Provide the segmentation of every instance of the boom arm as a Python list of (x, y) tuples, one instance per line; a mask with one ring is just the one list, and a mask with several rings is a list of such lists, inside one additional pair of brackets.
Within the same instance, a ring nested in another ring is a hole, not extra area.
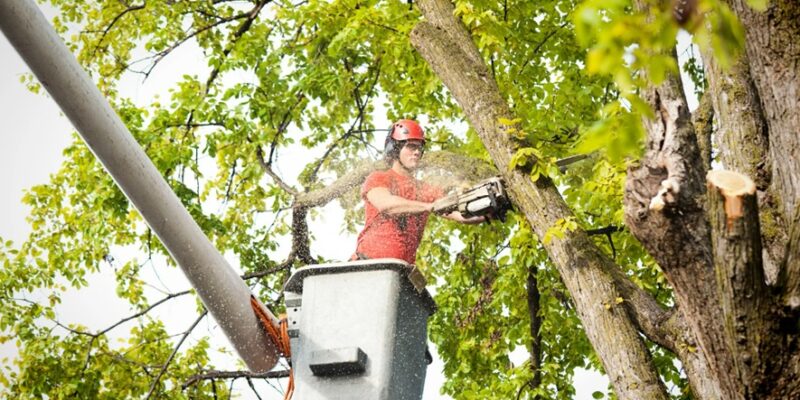
[[(251, 292), (242, 280), (210, 242), (97, 88), (58, 36), (36, 5), (30, 0), (0, 0), (0, 28), (80, 134), (86, 143), (171, 254), (246, 365), (252, 372), (266, 372), (273, 368), (278, 358), (274, 344), (267, 336), (251, 306)], [(276, 326), (278, 320), (267, 310), (269, 317)]]

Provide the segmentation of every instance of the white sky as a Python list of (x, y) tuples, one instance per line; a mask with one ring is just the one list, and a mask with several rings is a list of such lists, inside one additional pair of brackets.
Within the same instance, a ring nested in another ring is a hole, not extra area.
[[(18, 79), (29, 71), (4, 36), (0, 35), (0, 120), (3, 124), (0, 151), (0, 237), (20, 244), (30, 231), (25, 219), (29, 210), (19, 202), (25, 190), (36, 184), (46, 183), (50, 174), (56, 172), (62, 160), (61, 151), (69, 142), (74, 129), (55, 104), (46, 94), (35, 95), (26, 90)], [(103, 328), (131, 313), (124, 302), (116, 298), (115, 291), (116, 285), (110, 268), (104, 268), (107, 272), (91, 276), (89, 288), (66, 295), (57, 317), (63, 322), (84, 324), (91, 329)], [(169, 57), (159, 66), (158, 73), (142, 86), (136, 77), (128, 80), (122, 86), (122, 94), (131, 97), (139, 104), (144, 104), (157, 93), (162, 93), (174, 77), (186, 73), (189, 65), (205, 65), (202, 59), (187, 62), (188, 53), (180, 57)], [(348, 257), (355, 239), (340, 233), (341, 212), (330, 206), (326, 208), (328, 217), (313, 223), (311, 228), (317, 238), (339, 238), (339, 242), (323, 247), (318, 242), (313, 245), (315, 254), (322, 253), (325, 257), (343, 259)], [(182, 301), (161, 308), (157, 314), (163, 317), (173, 332), (183, 331), (193, 320), (193, 302), (187, 297)], [(166, 268), (163, 262), (157, 262), (149, 270), (152, 280), (164, 282), (165, 290), (178, 291), (189, 287), (179, 270)], [(576, 399), (591, 399), (594, 390), (604, 391), (608, 381), (591, 372), (577, 371), (575, 380), (577, 393)], [(429, 366), (424, 399), (428, 400), (445, 398), (437, 393), (442, 382), (441, 361), (436, 357), (434, 364)], [(203, 332), (218, 337), (211, 347), (227, 345), (212, 322), (205, 322)], [(16, 350), (11, 342), (0, 347), (0, 359), (14, 356)], [(118, 249), (114, 255), (118, 264), (135, 255), (127, 249)], [(258, 386), (263, 398), (282, 398), (263, 383)], [(242, 380), (236, 384), (246, 398), (255, 398)], [(284, 166), (286, 176), (294, 176), (289, 170), (302, 166)], [(517, 354), (516, 359), (524, 358), (526, 354)], [(284, 155), (283, 160), (292, 159)], [(123, 327), (120, 334), (127, 330)]]

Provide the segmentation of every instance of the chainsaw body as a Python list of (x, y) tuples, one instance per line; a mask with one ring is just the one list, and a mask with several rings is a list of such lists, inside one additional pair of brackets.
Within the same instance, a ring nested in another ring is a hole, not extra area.
[(459, 211), (463, 217), (467, 218), (481, 216), (486, 216), (490, 218), (495, 218), (504, 219), (505, 214), (511, 207), (511, 203), (506, 190), (503, 180), (499, 177), (493, 177), (482, 181), (471, 187), (444, 197), (435, 202), (433, 208), (433, 212), (439, 214), (448, 214), (455, 211)]

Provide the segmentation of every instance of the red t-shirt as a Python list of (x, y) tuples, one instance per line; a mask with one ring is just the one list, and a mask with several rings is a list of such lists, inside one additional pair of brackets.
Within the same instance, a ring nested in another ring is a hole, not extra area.
[(389, 169), (385, 171), (375, 171), (368, 176), (362, 187), (361, 196), (365, 202), (366, 219), (364, 228), (358, 237), (356, 253), (361, 256), (372, 259), (377, 258), (395, 258), (404, 260), (411, 264), (415, 263), (416, 251), (418, 247), (428, 218), (428, 213), (397, 215), (389, 215), (378, 212), (377, 208), (370, 203), (366, 196), (371, 189), (381, 187), (387, 188), (392, 195), (398, 196), (411, 200), (426, 202), (432, 202), (443, 196), (442, 190)]

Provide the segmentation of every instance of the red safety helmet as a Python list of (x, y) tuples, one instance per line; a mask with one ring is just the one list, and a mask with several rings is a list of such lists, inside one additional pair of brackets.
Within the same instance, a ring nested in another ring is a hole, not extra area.
[(424, 145), (425, 139), (424, 132), (420, 125), (415, 121), (407, 119), (403, 119), (394, 123), (389, 130), (389, 134), (386, 137), (384, 153), (386, 161), (390, 163), (399, 156), (400, 151), (407, 140), (421, 140)]
[(391, 138), (397, 141), (402, 141), (414, 139), (425, 141), (424, 132), (420, 125), (415, 121), (407, 119), (397, 121), (393, 124), (390, 132)]

